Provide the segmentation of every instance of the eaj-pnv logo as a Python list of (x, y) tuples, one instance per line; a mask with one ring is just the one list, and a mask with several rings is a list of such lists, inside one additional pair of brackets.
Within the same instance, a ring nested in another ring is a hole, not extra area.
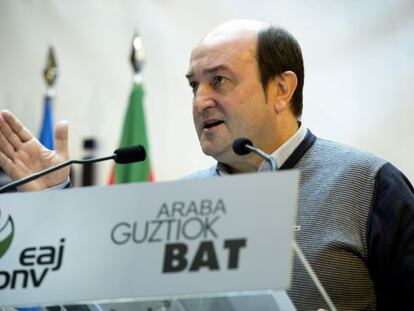
[(1, 264), (2, 258), (10, 248), (15, 234), (15, 227), (13, 219), (10, 215), (6, 217), (2, 215), (0, 209), (0, 290), (22, 288), (20, 289), (31, 288), (36, 288), (41, 286), (50, 273), (58, 271), (62, 266), (64, 255), (65, 239), (61, 237), (57, 245), (37, 245), (25, 247), (19, 251), (16, 247), (19, 243), (14, 243), (13, 250), (9, 255), (16, 256), (16, 258), (11, 258), (8, 261), (11, 266), (5, 267)]
[[(13, 240), (14, 234), (14, 225), (12, 217), (9, 215), (6, 221), (2, 226), (0, 225), (0, 259), (3, 257), (9, 248)], [(1, 209), (0, 211), (0, 224), (3, 224), (2, 223), (2, 218)]]

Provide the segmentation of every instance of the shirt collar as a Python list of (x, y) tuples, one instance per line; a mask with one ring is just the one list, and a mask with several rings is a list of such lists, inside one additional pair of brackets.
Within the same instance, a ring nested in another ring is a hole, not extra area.
[[(306, 127), (300, 124), (299, 128), (294, 135), (289, 138), (286, 142), (270, 155), (275, 159), (278, 168), (280, 168), (293, 152), (305, 138), (307, 131)], [(259, 167), (258, 171), (266, 171), (270, 170), (270, 165), (267, 161), (263, 161)]]
[[(282, 166), (283, 164), (300, 144), (304, 140), (307, 133), (307, 128), (301, 123), (299, 123), (299, 127), (295, 134), (291, 137), (281, 146), (275, 151), (271, 155), (275, 160), (278, 168)], [(225, 164), (219, 162), (217, 165), (217, 173), (222, 176), (231, 174), (231, 169)], [(270, 165), (267, 161), (263, 161), (259, 167), (258, 172), (266, 171), (270, 171)]]

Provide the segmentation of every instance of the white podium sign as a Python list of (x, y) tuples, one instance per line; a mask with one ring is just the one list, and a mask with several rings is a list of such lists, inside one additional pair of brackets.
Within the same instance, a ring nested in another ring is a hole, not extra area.
[(21, 306), (27, 304), (45, 304), (99, 301), (153, 297), (177, 297), (201, 294), (288, 288), (291, 271), (293, 228), (297, 204), (298, 182), (298, 171), (289, 171), (159, 183), (148, 183), (28, 193), (16, 193), (0, 195), (0, 306)]

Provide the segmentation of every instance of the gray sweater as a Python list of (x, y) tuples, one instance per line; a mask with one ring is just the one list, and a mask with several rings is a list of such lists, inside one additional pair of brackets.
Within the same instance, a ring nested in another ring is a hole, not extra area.
[[(414, 301), (411, 297), (414, 293), (414, 192), (412, 186), (402, 173), (385, 161), (374, 156), (340, 144), (316, 138), (309, 130), (304, 140), (279, 169), (298, 168), (301, 173), (297, 223), (302, 229), (296, 233), (297, 241), (338, 310), (394, 310), (398, 303), (400, 310), (414, 310)], [(315, 310), (327, 306), (297, 258), (295, 258), (292, 285), (288, 293), (298, 310)], [(209, 169), (192, 174), (192, 178), (212, 176), (220, 176), (216, 166)]]

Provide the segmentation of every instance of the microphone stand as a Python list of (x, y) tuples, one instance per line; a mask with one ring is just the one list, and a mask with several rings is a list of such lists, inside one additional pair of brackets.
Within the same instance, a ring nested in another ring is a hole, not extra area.
[(112, 155), (103, 157), (87, 159), (79, 160), (69, 160), (56, 165), (44, 170), (21, 179), (15, 181), (4, 186), (0, 188), (0, 193), (4, 192), (12, 188), (16, 187), (34, 180), (42, 176), (62, 168), (71, 164), (81, 164), (97, 162), (114, 159), (116, 163), (121, 164), (125, 164), (137, 162), (144, 161), (146, 157), (146, 153), (145, 148), (141, 145), (132, 146), (122, 147), (115, 150)]
[(251, 145), (247, 144), (245, 144), (244, 147), (249, 150), (252, 151), (257, 154), (263, 158), (269, 163), (271, 167), (271, 171), (277, 171), (278, 168), (276, 163), (275, 159), (268, 154), (257, 148)]
[(26, 177), (15, 181), (15, 182), (10, 183), (0, 188), (0, 193), (6, 192), (6, 191), (24, 184), (32, 181), (40, 177), (48, 174), (54, 171), (55, 171), (72, 164), (83, 164), (87, 163), (104, 161), (112, 159), (114, 159), (118, 156), (115, 154), (111, 154), (113, 155), (97, 158), (88, 159), (80, 160), (68, 160), (59, 164)]

